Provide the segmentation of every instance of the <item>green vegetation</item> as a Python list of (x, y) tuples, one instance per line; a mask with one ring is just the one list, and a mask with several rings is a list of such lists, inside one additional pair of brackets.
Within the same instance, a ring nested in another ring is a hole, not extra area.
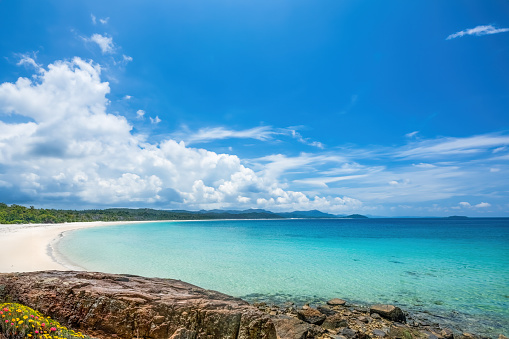
[[(101, 209), (83, 210), (38, 209), (31, 206), (28, 208), (24, 206), (13, 204), (10, 206), (4, 203), (0, 203), (0, 224), (54, 223), (73, 222), (110, 221), (138, 221), (161, 220), (199, 220), (222, 219), (267, 219), (290, 218), (339, 218), (336, 216), (316, 211), (284, 213), (278, 214), (263, 210), (225, 211), (220, 210), (192, 212), (186, 211), (157, 210), (144, 208), (140, 209), (115, 208), (100, 210)], [(357, 214), (348, 216), (347, 218), (367, 218)]]
[(57, 321), (45, 316), (31, 308), (17, 303), (0, 303), (0, 332), (4, 338), (13, 339), (19, 339), (23, 338), (36, 339), (50, 338), (57, 339), (67, 339), (78, 338), (91, 339), (90, 337), (74, 331), (60, 325)]
[(40, 223), (86, 222), (97, 221), (137, 221), (160, 220), (196, 220), (219, 219), (244, 219), (281, 218), (277, 215), (269, 212), (257, 212), (237, 214), (225, 212), (199, 212), (177, 211), (171, 211), (147, 209), (134, 209), (116, 208), (101, 210), (68, 210), (46, 209), (37, 209), (32, 206), (28, 208), (17, 204), (8, 205), (4, 203), (0, 203), (0, 224), (17, 224)]

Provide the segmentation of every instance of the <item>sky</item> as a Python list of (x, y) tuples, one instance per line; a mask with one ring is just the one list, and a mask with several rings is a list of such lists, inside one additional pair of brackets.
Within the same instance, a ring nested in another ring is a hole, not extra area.
[(317, 210), (340, 215), (355, 213), (377, 216), (438, 216), (461, 215), (486, 217), (509, 216), (509, 2), (505, 0), (427, 0), (405, 1), (327, 0), (87, 1), (50, 0), (0, 0), (0, 202), (38, 207), (72, 209), (122, 207), (168, 209), (264, 209), (272, 211)]

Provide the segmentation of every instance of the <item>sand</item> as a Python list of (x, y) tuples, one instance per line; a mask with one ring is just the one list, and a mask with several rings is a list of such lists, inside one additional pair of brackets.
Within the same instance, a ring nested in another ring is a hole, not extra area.
[(53, 248), (55, 241), (59, 238), (62, 233), (72, 230), (91, 227), (108, 226), (139, 222), (80, 222), (76, 223), (48, 224), (8, 225), (0, 224), (0, 273), (22, 272), (26, 272), (46, 270), (63, 270), (76, 269), (76, 267), (71, 267), (56, 261), (53, 257)]

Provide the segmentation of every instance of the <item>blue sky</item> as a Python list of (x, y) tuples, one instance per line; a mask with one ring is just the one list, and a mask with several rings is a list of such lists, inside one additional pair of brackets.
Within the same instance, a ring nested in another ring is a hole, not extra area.
[(0, 1), (0, 201), (42, 207), (75, 208), (104, 207), (148, 207), (168, 209), (257, 208), (280, 211), (316, 209), (337, 214), (358, 213), (383, 216), (509, 216), (509, 3), (505, 1), (225, 1)]

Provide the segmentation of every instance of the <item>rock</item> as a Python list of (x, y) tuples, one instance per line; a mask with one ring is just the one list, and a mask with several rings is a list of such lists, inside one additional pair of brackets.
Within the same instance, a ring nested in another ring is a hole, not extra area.
[(244, 301), (215, 291), (208, 290), (177, 280), (152, 278), (85, 272), (75, 272), (46, 271), (42, 272), (0, 274), (0, 301), (8, 300), (21, 303), (37, 310), (70, 327), (75, 328), (97, 338), (109, 338), (116, 337), (122, 339), (141, 337), (157, 339), (224, 338), (253, 338), (276, 339), (276, 330), (270, 318)]
[(279, 316), (271, 318), (275, 326), (279, 339), (299, 339), (314, 338), (321, 335), (325, 333), (325, 330), (315, 325), (310, 324), (297, 319), (292, 317), (284, 316)]
[(321, 313), (326, 315), (327, 316), (331, 316), (337, 313), (337, 311), (332, 310), (330, 307), (326, 306), (318, 306), (317, 308)]
[(498, 339), (509, 339), (509, 338), (503, 335), (504, 334), (499, 334), (499, 335)]
[(338, 298), (334, 298), (328, 301), (327, 300), (327, 304), (331, 306), (344, 306), (346, 303), (346, 301)]
[[(453, 339), (454, 337), (453, 331), (451, 329), (447, 328), (443, 328), (440, 334), (441, 334), (442, 337), (446, 339)], [(498, 339), (502, 339), (504, 338), (500, 338)]]
[(374, 319), (381, 319), (381, 316), (377, 313), (371, 313), (371, 317)]
[(406, 318), (402, 310), (398, 307), (391, 305), (373, 305), (370, 309), (370, 314), (372, 314), (376, 313), (385, 318), (392, 321), (401, 322), (403, 323), (406, 322)]
[(357, 319), (361, 322), (365, 323), (369, 323), (370, 321), (371, 320), (367, 317), (363, 316), (359, 316)]
[(387, 334), (383, 331), (379, 329), (375, 329), (371, 331), (374, 336), (382, 338), (386, 336)]
[(312, 308), (308, 308), (308, 309), (299, 310), (297, 315), (299, 319), (311, 324), (320, 325), (323, 323), (327, 316), (323, 314), (316, 309)]
[(334, 314), (336, 315), (328, 316), (324, 321), (321, 326), (326, 329), (334, 330), (343, 327), (347, 327), (348, 325), (347, 320), (343, 318), (340, 314)]
[(348, 328), (346, 328), (341, 331), (341, 335), (345, 336), (348, 339), (352, 339), (357, 337), (357, 332), (355, 330)]

